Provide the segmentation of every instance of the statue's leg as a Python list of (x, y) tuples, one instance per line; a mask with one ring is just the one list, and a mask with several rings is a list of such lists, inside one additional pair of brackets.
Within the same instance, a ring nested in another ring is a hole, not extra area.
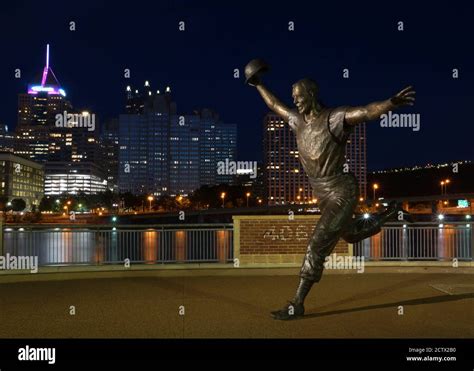
[(275, 319), (291, 319), (304, 314), (304, 308), (303, 303), (313, 284), (320, 281), (324, 268), (325, 258), (330, 255), (350, 222), (357, 202), (353, 189), (353, 183), (330, 186), (330, 190), (320, 200), (321, 216), (316, 225), (308, 244), (307, 249), (300, 272), (300, 281), (294, 299), (282, 309), (277, 311), (272, 312)]
[(318, 282), (321, 278), (326, 257), (330, 255), (335, 247), (338, 241), (342, 236), (346, 229), (348, 224), (352, 222), (352, 216), (355, 206), (355, 200), (337, 196), (328, 200), (310, 239), (302, 266), (300, 272), (300, 277), (307, 279), (314, 282)]

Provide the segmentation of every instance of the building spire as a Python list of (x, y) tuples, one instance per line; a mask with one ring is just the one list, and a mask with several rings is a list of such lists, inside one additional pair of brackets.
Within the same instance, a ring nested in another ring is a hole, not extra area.
[(49, 67), (49, 44), (47, 44), (46, 49), (46, 64), (43, 71), (41, 86), (45, 86), (47, 78)]

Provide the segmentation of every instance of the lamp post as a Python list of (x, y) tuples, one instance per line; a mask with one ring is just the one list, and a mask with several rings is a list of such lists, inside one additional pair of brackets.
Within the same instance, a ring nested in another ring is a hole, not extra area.
[(224, 192), (221, 193), (222, 204), (222, 208), (224, 208), (225, 204), (225, 199), (226, 193)]
[(447, 179), (443, 182), (445, 182), (445, 194), (447, 194), (447, 186), (450, 182), (450, 179)]
[(149, 201), (149, 210), (151, 213), (152, 202), (154, 198), (152, 197), (154, 196), (148, 196), (147, 200)]
[(374, 183), (373, 186), (373, 199), (375, 202), (376, 198), (376, 190), (379, 189), (379, 185), (376, 183)]
[(249, 193), (251, 192), (247, 192), (246, 195), (246, 204), (248, 208), (249, 206), (249, 198), (251, 194)]
[(443, 195), (444, 191), (443, 193), (443, 188), (445, 184), (445, 181), (441, 181), (440, 183), (441, 189), (441, 195)]

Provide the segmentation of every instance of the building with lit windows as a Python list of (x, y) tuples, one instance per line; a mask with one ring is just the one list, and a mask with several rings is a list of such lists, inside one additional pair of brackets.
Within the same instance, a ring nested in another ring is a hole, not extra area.
[(65, 194), (74, 195), (82, 193), (89, 195), (104, 192), (108, 189), (108, 184), (104, 173), (101, 167), (94, 163), (86, 162), (62, 162), (57, 161), (45, 163), (44, 195), (60, 195)]
[(100, 162), (106, 174), (109, 189), (115, 192), (118, 192), (118, 178), (119, 156), (119, 148), (118, 125), (118, 119), (114, 118), (106, 121), (102, 127), (101, 125), (100, 146), (101, 157)]
[[(312, 203), (317, 200), (313, 195), (308, 179), (299, 161), (296, 139), (288, 124), (284, 123), (281, 117), (269, 112), (265, 117), (263, 122), (264, 166), (264, 185), (269, 206), (297, 203)], [(359, 192), (362, 198), (366, 198), (367, 175), (366, 154), (366, 133), (365, 123), (355, 127), (346, 144), (346, 159), (349, 171), (355, 174), (359, 183)]]
[(4, 125), (0, 124), (0, 152), (9, 152), (13, 153), (14, 149), (14, 141), (15, 137), (14, 134), (10, 133), (7, 125)]
[(72, 107), (70, 103), (66, 98), (66, 93), (61, 87), (49, 64), (49, 45), (47, 45), (46, 62), (41, 78), (40, 83), (29, 85), (27, 93), (19, 94), (18, 99), (18, 120), (16, 129), (15, 152), (17, 154), (37, 162), (44, 163), (49, 159), (49, 141), (50, 129), (54, 127), (56, 115), (65, 111), (71, 111)]
[(155, 93), (147, 80), (141, 91), (127, 87), (126, 96), (125, 114), (120, 115), (118, 124), (119, 150), (119, 158), (118, 175), (120, 192), (130, 192), (135, 194), (172, 195), (188, 195), (202, 185), (209, 185), (232, 182), (234, 176), (225, 174), (217, 174), (218, 161), (235, 160), (236, 148), (236, 126), (221, 123), (217, 114), (209, 110), (202, 110), (190, 115), (178, 115), (176, 105), (171, 96), (171, 90), (168, 86), (162, 94), (158, 89)]
[(264, 186), (266, 190), (266, 197), (269, 205), (279, 205), (299, 203), (307, 203), (313, 200), (312, 190), (307, 177), (300, 163), (295, 137), (288, 124), (286, 124), (280, 116), (269, 112), (264, 118), (263, 124), (264, 170)]
[[(42, 73), (40, 83), (29, 85), (26, 94), (19, 94), (18, 107), (18, 121), (14, 149), (15, 154), (45, 164), (47, 194), (57, 194), (61, 193), (74, 194), (80, 189), (85, 189), (86, 193), (103, 191), (104, 171), (102, 167), (102, 157), (99, 138), (99, 123), (94, 113), (86, 110), (78, 112), (73, 109), (49, 64), (49, 45), (47, 45), (46, 56), (46, 63)], [(71, 174), (80, 174), (71, 178)], [(68, 182), (64, 180), (67, 175)], [(82, 181), (83, 185), (78, 186)]]
[(7, 198), (9, 203), (14, 199), (22, 199), (25, 201), (27, 210), (33, 210), (37, 208), (43, 196), (44, 178), (44, 170), (42, 165), (13, 154), (12, 153), (0, 152), (0, 195)]
[(206, 185), (231, 184), (237, 179), (234, 174), (219, 174), (216, 170), (220, 161), (225, 162), (227, 158), (230, 161), (236, 160), (237, 128), (235, 124), (222, 124), (217, 113), (208, 109), (204, 109), (195, 113), (199, 120), (199, 185)]
[(366, 200), (367, 196), (367, 168), (366, 127), (366, 123), (364, 123), (354, 126), (353, 131), (348, 140), (346, 146), (346, 160), (349, 167), (349, 171), (355, 175), (358, 181), (359, 189), (359, 196)]

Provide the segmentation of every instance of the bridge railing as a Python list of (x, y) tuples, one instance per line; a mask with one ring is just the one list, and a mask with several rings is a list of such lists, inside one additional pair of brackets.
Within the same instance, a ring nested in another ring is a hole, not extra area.
[(358, 256), (364, 256), (366, 260), (431, 260), (452, 261), (454, 258), (460, 261), (465, 260), (472, 260), (473, 256), (474, 242), (474, 230), (473, 223), (450, 222), (448, 223), (417, 223), (413, 224), (391, 223), (385, 225), (380, 233), (364, 240), (353, 245), (353, 255)]
[(109, 226), (70, 225), (47, 227), (39, 227), (23, 226), (7, 227), (3, 229), (3, 255), (18, 256), (38, 256), (39, 266), (60, 265), (123, 264), (127, 262), (134, 263), (154, 264), (161, 263), (183, 263), (226, 262), (233, 261), (233, 231), (232, 224), (193, 224), (191, 225), (129, 226), (125, 225)]

